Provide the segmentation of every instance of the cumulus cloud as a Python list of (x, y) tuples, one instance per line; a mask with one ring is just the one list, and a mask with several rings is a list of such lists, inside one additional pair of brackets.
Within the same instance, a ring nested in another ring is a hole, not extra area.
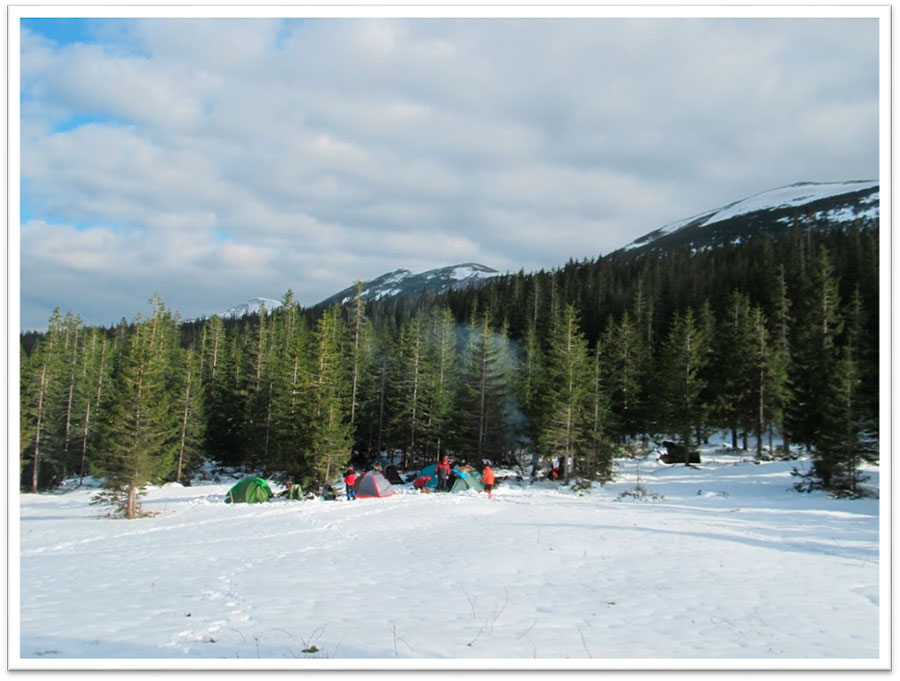
[(661, 225), (786, 183), (878, 177), (878, 22), (858, 19), (548, 19), (272, 20), (254, 19), (95, 20), (92, 40), (61, 42), (41, 35), (39, 21), (21, 30), (23, 223), (21, 227), (22, 323), (26, 329), (43, 327), (54, 304), (81, 314), (91, 323), (112, 323), (135, 314), (154, 291), (186, 317), (215, 312), (252, 296), (280, 297), (289, 287), (304, 304), (313, 304), (352, 282), (401, 267), (418, 270), (473, 260), (503, 270), (550, 268), (615, 250)]

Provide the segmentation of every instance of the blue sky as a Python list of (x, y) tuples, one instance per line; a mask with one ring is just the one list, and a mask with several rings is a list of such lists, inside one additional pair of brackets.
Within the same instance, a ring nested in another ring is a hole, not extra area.
[(663, 225), (787, 183), (871, 179), (878, 177), (878, 25), (875, 19), (459, 19), (396, 20), (160, 19), (27, 19), (21, 24), (21, 315), (23, 328), (43, 328), (55, 304), (95, 324), (111, 324), (142, 311), (154, 291), (186, 318), (216, 312), (255, 296), (279, 298), (291, 287), (300, 303), (313, 304), (361, 278), (368, 279), (401, 267), (415, 271), (476, 261), (499, 270), (535, 270), (608, 253)]
[(77, 42), (91, 42), (95, 36), (92, 29), (95, 24), (94, 20), (74, 18), (48, 18), (34, 19), (22, 18), (20, 26), (30, 32), (46, 37), (61, 46)]

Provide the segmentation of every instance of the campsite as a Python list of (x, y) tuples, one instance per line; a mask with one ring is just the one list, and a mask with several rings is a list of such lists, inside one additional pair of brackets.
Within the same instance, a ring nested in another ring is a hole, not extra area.
[[(190, 487), (173, 483), (150, 488), (142, 504), (152, 515), (132, 521), (108, 518), (90, 501), (97, 488), (68, 485), (58, 492), (22, 495), (13, 541), (22, 553), (11, 612), (18, 612), (18, 668), (94, 668), (98, 661), (121, 668), (150, 668), (169, 663), (228, 669), (326, 669), (372, 661), (397, 668), (479, 668), (493, 659), (510, 668), (539, 668), (542, 663), (585, 668), (684, 668), (779, 667), (792, 662), (873, 668), (885, 652), (882, 602), (887, 586), (880, 579), (879, 498), (835, 499), (822, 492), (797, 493), (791, 471), (809, 464), (805, 460), (760, 462), (718, 441), (703, 451), (700, 465), (666, 465), (655, 456), (616, 460), (617, 478), (604, 486), (508, 479), (494, 489), (493, 498), (472, 489), (440, 494), (419, 492), (408, 480), (391, 485), (391, 494), (346, 500), (339, 486), (333, 502), (309, 493), (289, 497), (286, 488), (270, 480), (271, 499), (258, 503), (224, 503), (242, 476), (198, 479)], [(869, 464), (867, 484), (876, 491), (880, 472)]]

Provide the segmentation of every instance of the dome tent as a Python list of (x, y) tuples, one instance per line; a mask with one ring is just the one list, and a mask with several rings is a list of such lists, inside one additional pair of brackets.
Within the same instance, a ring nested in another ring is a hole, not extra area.
[(395, 490), (391, 483), (379, 471), (367, 471), (358, 477), (354, 486), (357, 498), (369, 498), (390, 496), (394, 494)]
[(234, 485), (226, 495), (225, 503), (257, 503), (268, 502), (273, 495), (271, 490), (266, 480), (258, 477), (251, 477), (243, 480)]
[[(458, 468), (451, 468), (448, 484), (450, 492), (459, 492), (471, 489), (480, 492), (484, 491), (484, 487), (481, 481), (481, 476), (479, 472), (470, 466), (462, 466)], [(425, 484), (431, 490), (436, 490), (438, 483), (438, 479), (436, 469), (436, 464), (431, 464), (420, 471), (417, 477), (428, 476), (432, 478)]]

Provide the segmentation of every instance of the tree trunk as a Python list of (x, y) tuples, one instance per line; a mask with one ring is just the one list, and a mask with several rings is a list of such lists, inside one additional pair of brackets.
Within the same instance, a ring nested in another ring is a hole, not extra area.
[(38, 480), (41, 457), (40, 452), (40, 442), (43, 414), (43, 403), (46, 386), (46, 372), (47, 366), (45, 362), (42, 367), (39, 393), (38, 397), (37, 422), (36, 427), (31, 486), (31, 491), (36, 494), (38, 490)]
[(83, 479), (85, 475), (85, 467), (87, 443), (89, 435), (90, 413), (90, 408), (91, 402), (89, 398), (86, 405), (84, 432), (79, 475), (79, 486), (83, 485)]
[(189, 416), (190, 395), (191, 383), (190, 367), (188, 370), (186, 391), (185, 406), (183, 413), (182, 427), (180, 437), (179, 453), (177, 462), (175, 482), (180, 484), (183, 464), (187, 425)]
[(126, 519), (133, 519), (136, 517), (137, 499), (136, 488), (133, 484), (128, 486), (128, 495), (126, 509)]

